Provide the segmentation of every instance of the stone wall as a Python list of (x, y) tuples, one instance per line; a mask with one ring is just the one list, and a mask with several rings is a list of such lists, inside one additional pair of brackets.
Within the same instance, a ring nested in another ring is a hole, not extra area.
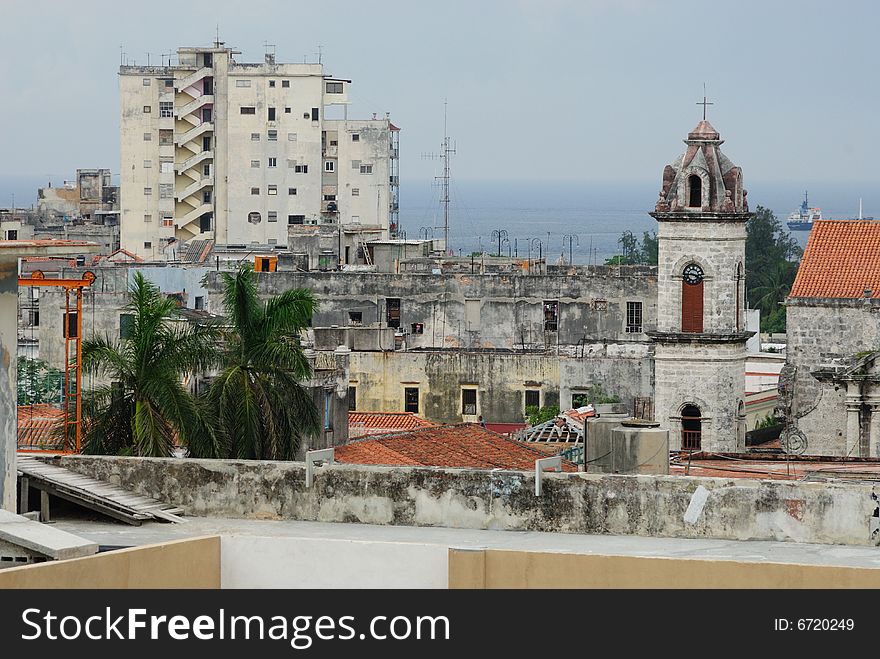
[(189, 515), (243, 518), (278, 519), (393, 525), (675, 537), (770, 540), (859, 545), (874, 545), (876, 501), (872, 499), (872, 486), (856, 484), (835, 484), (664, 476), (595, 475), (581, 473), (544, 475), (542, 497), (534, 495), (534, 473), (523, 472), (337, 465), (318, 467), (313, 488), (306, 490), (304, 464), (291, 463), (72, 456), (54, 458), (62, 466), (183, 507)]
[(880, 349), (880, 300), (789, 299), (787, 303), (787, 359), (781, 382), (782, 395), (789, 422), (803, 434), (806, 441), (806, 453), (816, 455), (844, 455), (846, 451), (846, 426), (845, 387), (820, 382), (809, 372), (825, 364), (855, 355), (860, 352)]
[[(657, 305), (656, 268), (634, 266), (616, 267), (597, 266), (577, 272), (579, 276), (503, 274), (401, 274), (314, 272), (305, 273), (287, 272), (263, 273), (258, 281), (261, 294), (268, 295), (295, 288), (311, 289), (321, 304), (312, 321), (315, 328), (352, 325), (350, 313), (359, 314), (360, 324), (387, 327), (387, 299), (400, 299), (400, 330), (406, 333), (407, 348), (480, 348), (549, 347), (578, 344), (584, 340), (620, 342), (648, 341), (644, 332), (656, 329)], [(642, 302), (642, 332), (627, 332), (627, 302)], [(209, 310), (216, 311), (221, 299), (217, 273), (209, 272), (206, 281), (210, 291)], [(556, 330), (545, 330), (544, 301), (558, 301), (558, 324)], [(415, 324), (421, 324), (421, 333), (416, 333)]]

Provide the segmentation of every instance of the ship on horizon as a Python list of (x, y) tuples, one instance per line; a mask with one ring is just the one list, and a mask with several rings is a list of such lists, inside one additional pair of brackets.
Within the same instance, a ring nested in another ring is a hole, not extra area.
[(803, 230), (808, 231), (813, 228), (813, 222), (823, 219), (820, 207), (810, 208), (808, 201), (808, 194), (805, 190), (805, 196), (803, 201), (799, 210), (792, 212), (789, 216), (787, 222), (789, 229), (797, 231)]

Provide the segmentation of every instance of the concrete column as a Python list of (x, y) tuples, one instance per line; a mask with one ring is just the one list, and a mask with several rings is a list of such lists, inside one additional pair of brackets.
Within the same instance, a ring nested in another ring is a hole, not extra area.
[(16, 513), (16, 470), (17, 428), (17, 304), (18, 282), (18, 259), (0, 255), (0, 508)]
[(862, 402), (860, 387), (859, 382), (847, 382), (846, 407), (847, 420), (846, 429), (846, 455), (850, 457), (860, 457), (860, 409)]
[(866, 400), (871, 409), (871, 415), (869, 425), (869, 453), (868, 457), (875, 458), (880, 458), (880, 397), (872, 396)]

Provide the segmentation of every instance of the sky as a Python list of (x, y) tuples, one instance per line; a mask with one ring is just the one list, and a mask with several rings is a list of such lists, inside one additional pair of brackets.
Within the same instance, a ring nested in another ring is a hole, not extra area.
[(743, 169), (747, 182), (877, 182), (878, 107), (880, 80), (875, 71), (880, 2), (775, 0), (724, 2), (669, 0), (445, 0), (441, 2), (383, 1), (157, 0), (147, 2), (0, 0), (0, 85), (0, 176), (39, 176), (59, 182), (80, 167), (108, 167), (119, 172), (117, 73), (122, 50), (132, 64), (159, 63), (160, 55), (185, 45), (211, 45), (218, 25), (221, 40), (242, 52), (237, 61), (263, 61), (264, 43), (275, 44), (278, 62), (315, 61), (320, 46), (326, 73), (352, 80), (350, 118), (388, 112), (401, 129), (401, 178), (421, 180), (435, 176), (438, 164), (422, 155), (439, 151), (443, 133), (444, 100), (448, 103), (448, 130), (458, 149), (452, 163), (453, 176), (462, 181), (659, 181), (663, 167), (683, 150), (682, 140), (700, 118), (704, 82), (711, 102), (708, 118), (726, 141), (723, 151)]

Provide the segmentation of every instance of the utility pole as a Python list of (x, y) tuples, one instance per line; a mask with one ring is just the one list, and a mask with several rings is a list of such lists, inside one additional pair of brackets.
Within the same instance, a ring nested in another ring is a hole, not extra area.
[(579, 248), (579, 236), (575, 234), (566, 234), (563, 238), (563, 248), (564, 250), (566, 240), (568, 241), (569, 253), (569, 265), (573, 265), (572, 241), (575, 240)]
[(443, 214), (444, 222), (443, 226), (444, 244), (444, 248), (447, 254), (449, 253), (449, 216), (450, 194), (450, 159), (451, 155), (455, 154), (456, 150), (447, 133), (447, 102), (444, 100), (444, 137), (440, 153), (438, 154), (426, 154), (424, 158), (440, 158), (442, 165), (442, 174), (434, 179), (440, 182), (441, 190), (441, 195), (440, 202), (443, 207)]
[(494, 229), (491, 234), (491, 240), (497, 240), (498, 245), (497, 256), (501, 257), (502, 242), (508, 240), (508, 232), (503, 229)]

